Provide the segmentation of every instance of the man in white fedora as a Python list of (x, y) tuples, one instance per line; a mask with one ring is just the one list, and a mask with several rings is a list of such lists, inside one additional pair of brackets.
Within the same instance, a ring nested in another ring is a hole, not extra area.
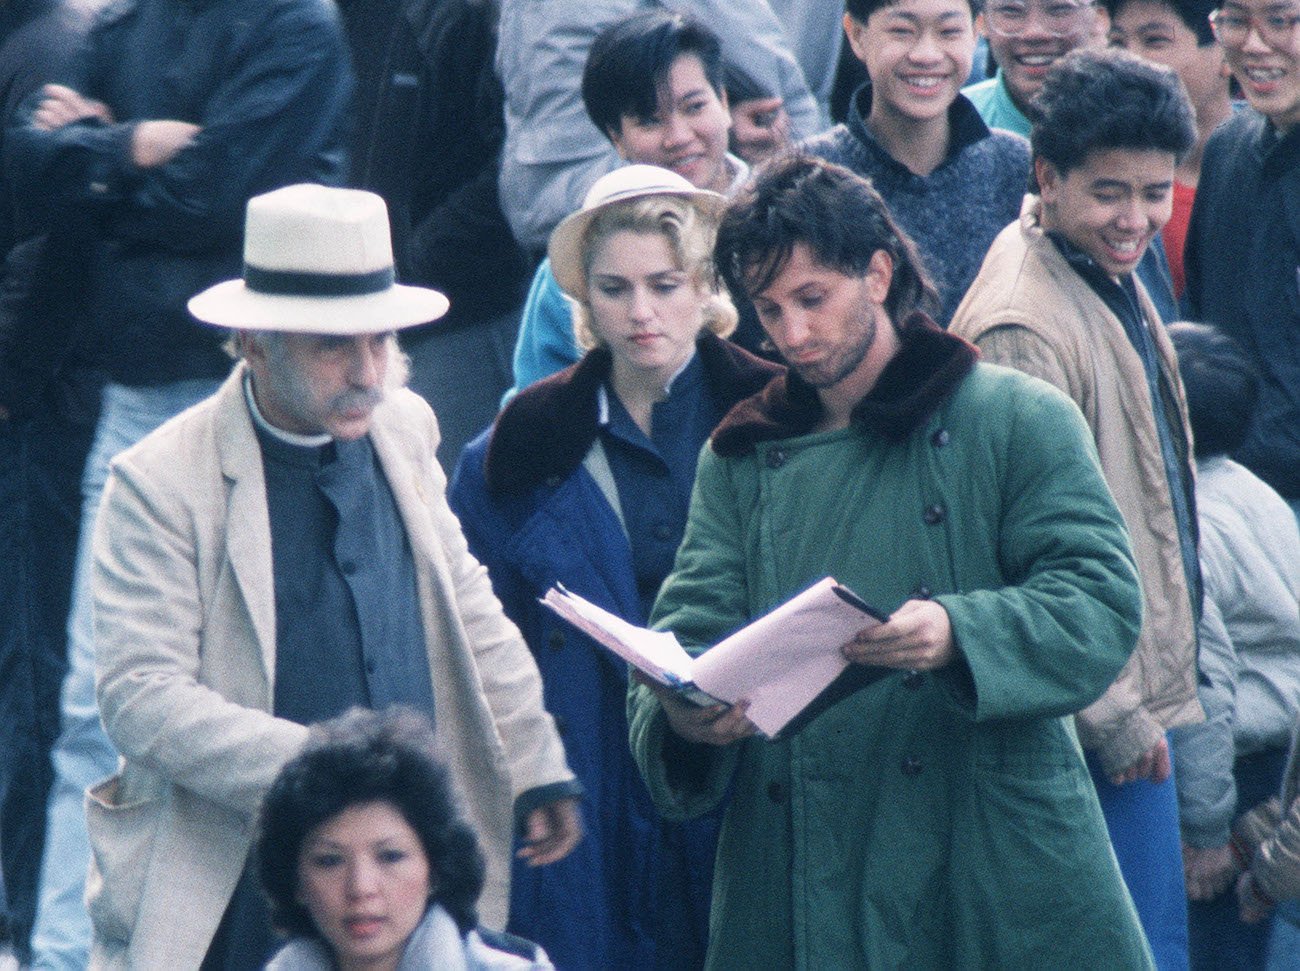
[(579, 839), (578, 788), (542, 699), (538, 672), (523, 640), (505, 617), (444, 498), (445, 477), (435, 458), (437, 423), (426, 403), (400, 386), (403, 366), (394, 331), (441, 317), (449, 302), (434, 290), (395, 285), (387, 213), (380, 197), (367, 192), (298, 184), (252, 199), (248, 207), (243, 278), (209, 288), (189, 303), (199, 320), (231, 329), (240, 362), (216, 394), (171, 421), (114, 460), (94, 540), (97, 687), (104, 727), (123, 757), (120, 772), (88, 793), (88, 821), (94, 855), (89, 886), (96, 966), (143, 968), (260, 968), (273, 944), (248, 862), (255, 809), (274, 776), (305, 741), (308, 725), (356, 706), (408, 705), (433, 719), (466, 812), (482, 840), (489, 872), (480, 915), (489, 927), (505, 925), (513, 828), (518, 824), (523, 857), (538, 865), (563, 857)]

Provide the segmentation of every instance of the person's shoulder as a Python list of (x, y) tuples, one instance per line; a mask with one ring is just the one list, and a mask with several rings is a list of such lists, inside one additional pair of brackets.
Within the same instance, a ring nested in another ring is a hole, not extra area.
[(981, 361), (974, 367), (954, 397), (953, 411), (996, 434), (1010, 431), (1014, 421), (1026, 420), (1033, 424), (1067, 421), (1073, 424), (1079, 414), (1077, 406), (1069, 396), (1048, 382), (1012, 367)]
[(960, 93), (973, 103), (977, 109), (983, 114), (984, 110), (995, 96), (998, 82), (998, 78), (994, 76), (962, 88)]
[(806, 139), (799, 144), (799, 152), (829, 161), (843, 164), (857, 140), (846, 124), (841, 122), (822, 132)]
[(292, 938), (277, 952), (266, 966), (265, 971), (329, 971), (334, 967), (334, 963), (327, 949), (319, 940), (303, 937)]
[(1005, 129), (990, 128), (988, 136), (980, 142), (984, 150), (1006, 163), (1023, 167), (1027, 174), (1030, 158), (1030, 143), (1023, 135)]
[(476, 962), (475, 966), (488, 971), (551, 971), (553, 966), (544, 950), (530, 940), (502, 931), (496, 931), (481, 927), (469, 933), (467, 940), (467, 949), (471, 958)]
[(407, 387), (387, 391), (381, 404), (375, 409), (372, 427), (383, 433), (391, 434), (419, 452), (432, 454), (437, 436), (437, 422), (431, 407), (423, 398)]
[[(299, 30), (326, 30), (333, 32), (342, 30), (342, 23), (337, 3), (332, 0), (240, 0), (239, 4), (230, 3), (232, 19), (244, 23), (255, 17), (263, 25), (277, 24), (284, 28), (293, 28)], [(266, 37), (281, 44), (288, 45), (301, 39), (293, 36)]]
[[(1267, 119), (1252, 108), (1246, 107), (1235, 111), (1214, 130), (1206, 144), (1204, 159), (1211, 171), (1218, 165), (1232, 159), (1248, 157), (1267, 132)], [(1203, 170), (1208, 167), (1203, 163)]]
[(114, 457), (111, 465), (117, 469), (128, 467), (138, 470), (152, 478), (159, 477), (167, 480), (190, 481), (210, 458), (213, 463), (218, 462), (217, 448), (218, 426), (224, 405), (222, 393), (214, 394), (172, 417), (137, 442)]

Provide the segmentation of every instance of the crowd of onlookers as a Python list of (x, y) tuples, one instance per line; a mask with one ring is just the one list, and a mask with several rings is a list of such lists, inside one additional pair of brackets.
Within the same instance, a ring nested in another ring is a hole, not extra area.
[[(7, 0), (0, 12), (0, 538), (0, 937), (21, 967), (381, 968), (1018, 967), (1300, 968), (1300, 2), (1245, 0)], [(645, 681), (538, 601), (558, 583), (640, 626), (664, 626), (699, 650), (830, 574), (890, 615), (841, 649), (849, 667), (790, 731), (761, 738), (741, 702), (700, 707)]]

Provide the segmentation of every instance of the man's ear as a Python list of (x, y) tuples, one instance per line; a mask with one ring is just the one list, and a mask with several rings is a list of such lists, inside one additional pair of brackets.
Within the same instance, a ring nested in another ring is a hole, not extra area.
[(866, 276), (868, 291), (868, 297), (872, 302), (883, 305), (890, 289), (894, 268), (894, 262), (889, 253), (882, 249), (878, 249), (873, 254), (867, 269)]
[(1038, 193), (1044, 205), (1054, 205), (1059, 192), (1059, 188), (1062, 177), (1058, 169), (1050, 162), (1040, 157), (1036, 157), (1033, 161), (1034, 173), (1038, 188)]
[(850, 14), (846, 12), (843, 17), (843, 28), (850, 46), (856, 58), (865, 66), (867, 58), (868, 47), (866, 36), (866, 24), (860, 21)]
[(240, 358), (251, 363), (255, 360), (260, 363), (264, 363), (266, 358), (266, 351), (265, 344), (256, 338), (253, 332), (245, 330), (236, 330), (233, 335), (234, 343)]

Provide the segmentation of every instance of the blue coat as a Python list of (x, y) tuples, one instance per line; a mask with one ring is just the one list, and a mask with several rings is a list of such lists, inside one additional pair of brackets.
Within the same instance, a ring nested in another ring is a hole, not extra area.
[[(516, 864), (512, 886), (510, 931), (540, 942), (560, 969), (687, 966), (703, 957), (718, 817), (670, 824), (659, 819), (628, 750), (626, 712), (627, 666), (539, 605), (536, 599), (556, 581), (637, 624), (647, 623), (634, 578), (631, 547), (618, 517), (583, 461), (599, 432), (597, 392), (609, 372), (609, 353), (596, 350), (571, 367), (520, 393), (490, 428), (467, 447), (454, 476), (449, 496), (474, 554), (488, 567), (495, 592), (531, 647), (543, 679), (546, 707), (555, 716), (570, 764), (584, 786), (585, 838), (573, 854), (559, 863), (536, 869)], [(711, 393), (726, 407), (762, 387), (778, 369), (708, 334), (700, 339), (699, 352)]]

